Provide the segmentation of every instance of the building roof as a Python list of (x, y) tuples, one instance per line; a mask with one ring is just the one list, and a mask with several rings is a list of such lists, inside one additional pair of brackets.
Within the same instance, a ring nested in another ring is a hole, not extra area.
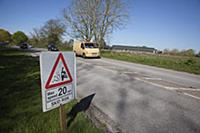
[(142, 47), (138, 46), (130, 46), (118, 45), (114, 45), (110, 48), (113, 50), (127, 50), (138, 51), (151, 52), (156, 51), (156, 49), (154, 48), (143, 46)]

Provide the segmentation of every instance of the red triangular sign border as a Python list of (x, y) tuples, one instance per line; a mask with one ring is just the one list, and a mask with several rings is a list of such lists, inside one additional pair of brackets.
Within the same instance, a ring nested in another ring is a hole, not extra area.
[[(63, 56), (62, 53), (59, 53), (59, 54), (54, 65), (49, 77), (45, 86), (46, 89), (49, 89), (54, 87), (61, 86), (61, 85), (71, 83), (73, 80), (68, 68)], [(59, 62), (59, 60), (61, 60), (66, 70), (69, 77), (69, 80), (61, 82), (54, 84), (50, 84), (51, 80), (53, 76), (57, 66)]]

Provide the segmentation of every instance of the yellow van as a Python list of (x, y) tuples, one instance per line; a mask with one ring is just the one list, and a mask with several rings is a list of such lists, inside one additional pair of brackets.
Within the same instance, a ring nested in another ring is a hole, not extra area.
[(100, 51), (96, 43), (92, 42), (87, 42), (75, 41), (73, 45), (73, 50), (76, 54), (76, 55), (84, 57), (84, 58), (89, 57), (96, 57), (100, 58)]

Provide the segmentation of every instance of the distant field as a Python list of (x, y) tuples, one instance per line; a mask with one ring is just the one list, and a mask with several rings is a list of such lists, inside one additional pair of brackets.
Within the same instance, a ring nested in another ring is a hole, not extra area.
[[(1, 91), (0, 96), (0, 133), (60, 133), (59, 124), (59, 110), (57, 109), (44, 113), (42, 111), (41, 91), (40, 86), (40, 82), (39, 61), (35, 58), (30, 57), (25, 55), (27, 54), (19, 50), (9, 49), (5, 49), (1, 48), (0, 55), (0, 76), (1, 74), (0, 83), (0, 87)], [(76, 118), (68, 129), (67, 133), (100, 133), (100, 130), (94, 127), (92, 123), (87, 119), (84, 113), (79, 113)], [(66, 110), (69, 111), (76, 102), (75, 100), (69, 104), (65, 105)]]
[(155, 54), (136, 54), (122, 53), (106, 51), (102, 51), (102, 57), (104, 57), (114, 59), (131, 62), (137, 63), (154, 66), (180, 71), (197, 74), (200, 74), (200, 58), (193, 57), (189, 57), (171, 56), (164, 56)]

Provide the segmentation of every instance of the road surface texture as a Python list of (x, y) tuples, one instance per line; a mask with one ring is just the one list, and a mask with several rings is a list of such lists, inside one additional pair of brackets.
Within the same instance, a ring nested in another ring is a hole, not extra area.
[[(77, 92), (79, 97), (82, 98), (91, 94), (96, 93), (92, 104), (95, 106), (105, 114), (107, 118), (103, 117), (105, 119), (110, 119), (106, 122), (112, 122), (114, 121), (120, 130), (125, 133), (200, 133), (200, 76), (186, 73), (143, 65), (108, 59), (84, 59), (77, 57)], [(27, 51), (31, 51), (31, 56), (38, 57), (42, 51), (48, 51), (44, 49), (33, 48)]]
[(93, 104), (107, 115), (109, 120), (110, 119), (117, 123), (122, 132), (133, 133), (200, 133), (200, 83), (200, 76), (196, 75), (159, 68), (143, 65), (107, 59), (84, 59), (77, 57), (77, 77), (78, 81), (77, 86), (77, 90), (78, 96), (83, 97), (91, 94), (96, 93), (93, 102)]

